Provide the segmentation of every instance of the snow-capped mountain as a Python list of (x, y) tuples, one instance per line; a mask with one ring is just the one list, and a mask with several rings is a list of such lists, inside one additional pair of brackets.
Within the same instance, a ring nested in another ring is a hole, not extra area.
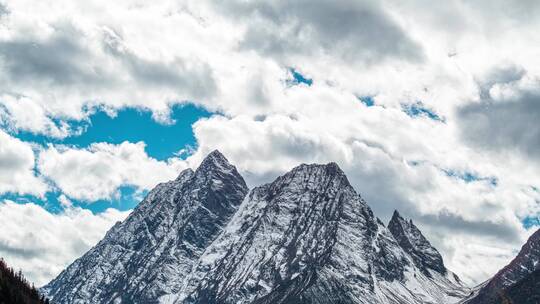
[[(540, 292), (537, 290), (533, 293), (529, 295), (520, 293), (524, 290), (531, 286), (536, 286), (540, 285), (539, 277), (540, 279), (540, 229), (532, 235), (521, 249), (518, 255), (512, 261), (489, 280), (477, 287), (472, 296), (462, 302), (472, 304), (516, 303), (523, 304), (526, 302), (519, 302), (507, 301), (511, 295), (515, 294), (526, 298), (527, 296), (539, 298)], [(540, 303), (538, 302), (529, 302), (532, 303)]]
[(152, 190), (124, 222), (116, 224), (96, 246), (72, 264), (43, 289), (50, 296), (53, 303), (158, 303), (157, 299), (165, 295), (177, 293), (181, 287), (182, 279), (191, 269), (205, 249), (215, 238), (229, 221), (248, 191), (246, 184), (235, 168), (217, 151), (207, 156), (195, 173), (189, 169), (182, 172), (176, 180), (161, 184)]
[(323, 165), (301, 165), (270, 183), (255, 188), (248, 192), (243, 179), (219, 152), (213, 151), (195, 172), (186, 169), (177, 180), (157, 186), (125, 221), (114, 226), (100, 243), (71, 265), (43, 289), (55, 303), (259, 303), (306, 303), (321, 304), (340, 303), (375, 304), (379, 303), (432, 304), (456, 303), (468, 293), (457, 277), (445, 268), (440, 255), (412, 223), (395, 214), (388, 228), (374, 216), (370, 208), (352, 187), (342, 170), (334, 163)]

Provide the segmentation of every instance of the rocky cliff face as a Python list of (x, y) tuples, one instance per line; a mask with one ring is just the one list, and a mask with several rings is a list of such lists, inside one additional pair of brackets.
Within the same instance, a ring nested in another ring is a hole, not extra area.
[(445, 268), (441, 257), (415, 226), (400, 217), (392, 220), (389, 229), (375, 217), (367, 204), (354, 190), (341, 169), (334, 163), (323, 165), (300, 165), (271, 183), (254, 188), (246, 195), (247, 189), (241, 177), (219, 152), (212, 152), (195, 172), (184, 171), (177, 180), (158, 186), (125, 221), (114, 226), (102, 241), (45, 287), (55, 303), (311, 303), (371, 303), (456, 303), (468, 292), (454, 275)]
[(395, 211), (391, 220), (389, 223), (388, 228), (398, 243), (410, 256), (413, 260), (415, 265), (425, 274), (429, 276), (431, 271), (435, 271), (443, 275), (448, 271), (444, 265), (442, 257), (440, 254), (429, 242), (422, 234), (418, 228), (413, 224), (412, 220), (407, 221), (396, 211)]
[(540, 303), (540, 270), (535, 270), (524, 278), (516, 283), (507, 288), (502, 292), (500, 301), (497, 303), (504, 304), (510, 303), (529, 304), (535, 304)]

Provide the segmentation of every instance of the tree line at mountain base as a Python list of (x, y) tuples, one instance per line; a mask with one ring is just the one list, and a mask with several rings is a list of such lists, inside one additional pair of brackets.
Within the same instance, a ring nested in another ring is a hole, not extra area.
[(8, 267), (4, 260), (0, 257), (0, 304), (49, 304), (49, 300), (39, 294), (38, 290), (26, 280), (21, 271), (17, 272), (12, 268)]

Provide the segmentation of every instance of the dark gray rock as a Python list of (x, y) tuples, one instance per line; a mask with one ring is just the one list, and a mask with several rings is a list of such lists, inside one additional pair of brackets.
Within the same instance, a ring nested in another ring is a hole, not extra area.
[(430, 276), (429, 270), (433, 270), (441, 274), (445, 275), (447, 271), (440, 254), (429, 242), (411, 220), (405, 220), (396, 209), (388, 225), (388, 228), (400, 246), (406, 252), (411, 256), (416, 266), (427, 275)]

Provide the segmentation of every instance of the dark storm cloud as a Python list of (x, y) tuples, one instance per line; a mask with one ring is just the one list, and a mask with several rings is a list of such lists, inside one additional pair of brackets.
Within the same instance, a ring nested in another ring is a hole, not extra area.
[(537, 93), (524, 93), (519, 99), (511, 101), (492, 103), (488, 101), (467, 106), (459, 110), (459, 119), (461, 127), (461, 135), (470, 144), (491, 150), (497, 150), (518, 151), (540, 161), (540, 95)]
[(522, 67), (510, 64), (511, 65), (504, 65), (493, 69), (484, 77), (478, 81), (480, 92), (481, 98), (485, 99), (489, 98), (489, 91), (493, 85), (498, 84), (509, 84), (517, 81), (523, 78), (526, 74), (526, 70)]
[(448, 212), (442, 212), (436, 215), (424, 215), (418, 214), (412, 217), (422, 224), (447, 230), (450, 233), (461, 233), (467, 235), (476, 235), (482, 237), (486, 236), (512, 243), (519, 242), (521, 239), (519, 231), (512, 227), (486, 220), (476, 220), (474, 221), (466, 219), (459, 215)]
[(142, 85), (162, 87), (188, 91), (195, 97), (206, 97), (214, 95), (216, 91), (216, 84), (209, 65), (202, 63), (197, 63), (189, 64), (183, 60), (177, 58), (172, 62), (168, 63), (164, 62), (148, 60), (140, 57), (124, 47), (123, 47), (121, 39), (116, 33), (107, 33), (105, 36), (104, 45), (106, 52), (110, 54), (123, 63), (129, 71), (132, 78)]
[(77, 37), (80, 34), (68, 27), (58, 29), (49, 39), (43, 40), (24, 38), (17, 40), (0, 41), (0, 59), (7, 75), (12, 81), (19, 82), (30, 82), (37, 81), (51, 83), (64, 86), (79, 83), (91, 83), (102, 82), (102, 77), (99, 67), (93, 67), (93, 69), (87, 69), (83, 63), (88, 62), (90, 55), (80, 44)]
[(521, 79), (526, 73), (523, 69), (516, 67), (507, 67), (505, 68), (497, 68), (479, 83), (482, 101), (478, 103), (472, 103), (463, 107), (458, 110), (458, 119), (461, 137), (471, 145), (488, 150), (518, 152), (531, 158), (540, 161), (540, 92), (536, 90), (523, 90), (517, 89), (513, 97), (502, 100), (493, 100), (488, 92), (494, 84), (509, 85)]
[(112, 56), (120, 66), (113, 66), (104, 64), (105, 57), (91, 49), (90, 42), (85, 40), (85, 36), (71, 25), (67, 24), (55, 26), (55, 32), (49, 37), (45, 39), (38, 39), (29, 37), (0, 41), (0, 60), (6, 80), (14, 82), (18, 85), (26, 85), (30, 86), (40, 84), (52, 85), (56, 88), (67, 87), (74, 90), (85, 91), (91, 89), (93, 93), (110, 89), (115, 89), (119, 86), (124, 85), (123, 80), (126, 73), (141, 87), (165, 88), (174, 91), (189, 93), (194, 98), (212, 96), (216, 90), (216, 85), (210, 68), (207, 64), (191, 63), (178, 59), (170, 63), (146, 60), (125, 49), (116, 49), (116, 45), (111, 43), (112, 39), (105, 39), (109, 42), (105, 56)]
[(225, 9), (227, 15), (240, 20), (249, 20), (249, 25), (240, 46), (245, 49), (252, 49), (264, 54), (279, 58), (292, 54), (314, 54), (322, 52), (337, 56), (347, 61), (358, 61), (366, 63), (375, 63), (388, 58), (396, 58), (411, 61), (421, 61), (423, 57), (423, 52), (420, 46), (412, 40), (408, 36), (383, 10), (373, 2), (342, 0), (335, 1), (323, 0), (316, 1), (240, 2), (234, 1), (220, 2), (218, 5)]
[[(398, 157), (394, 156), (386, 147), (378, 142), (358, 138), (354, 140), (356, 146), (359, 148), (353, 152), (360, 158), (351, 164), (353, 165), (345, 169), (346, 173), (356, 191), (365, 199), (376, 215), (386, 222), (391, 218), (394, 210), (404, 211), (405, 210), (416, 210), (416, 203), (408, 198), (406, 188), (407, 181), (403, 177), (395, 165), (401, 161)], [(379, 156), (370, 160), (360, 156), (367, 153)], [(419, 191), (425, 191), (431, 185), (425, 185), (425, 189), (416, 189)]]
[(43, 253), (41, 248), (21, 248), (14, 246), (11, 245), (4, 241), (0, 241), (0, 253), (2, 253), (11, 255), (19, 257), (29, 258), (33, 258), (38, 256)]

